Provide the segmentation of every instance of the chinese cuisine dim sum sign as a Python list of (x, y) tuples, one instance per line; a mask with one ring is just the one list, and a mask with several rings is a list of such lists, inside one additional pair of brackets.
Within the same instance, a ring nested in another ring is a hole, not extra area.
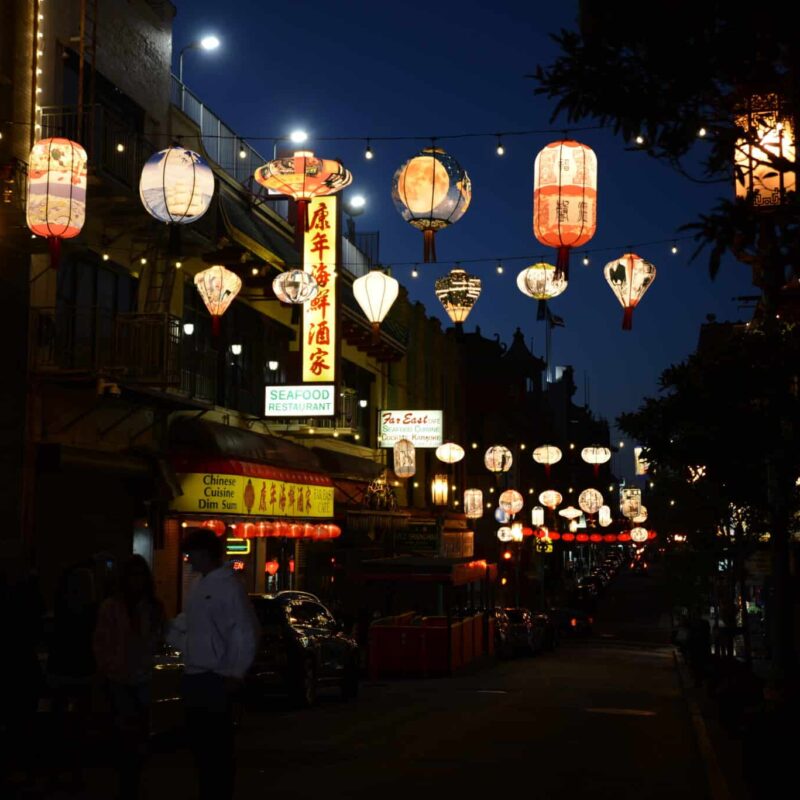
[(382, 410), (379, 415), (379, 443), (381, 447), (393, 447), (398, 440), (406, 439), (412, 442), (415, 447), (422, 448), (435, 448), (442, 444), (443, 438), (443, 412), (439, 410)]

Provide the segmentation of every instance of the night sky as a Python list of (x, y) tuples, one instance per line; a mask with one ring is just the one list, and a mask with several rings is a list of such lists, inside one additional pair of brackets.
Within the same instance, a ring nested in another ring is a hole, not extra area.
[[(238, 0), (233, 13), (217, 0), (174, 0), (178, 8), (174, 31), (174, 51), (207, 33), (216, 33), (224, 44), (212, 54), (193, 50), (185, 55), (184, 78), (189, 87), (240, 135), (273, 138), (301, 126), (313, 137), (308, 146), (320, 155), (342, 159), (355, 176), (348, 192), (365, 194), (369, 208), (357, 221), (359, 231), (380, 230), (382, 261), (432, 313), (449, 323), (433, 292), (434, 280), (460, 261), (486, 257), (486, 263), (462, 265), (483, 279), (483, 294), (465, 325), (509, 342), (518, 325), (538, 355), (544, 355), (545, 325), (535, 320), (536, 304), (516, 290), (516, 272), (540, 259), (554, 263), (555, 254), (539, 245), (531, 232), (533, 159), (544, 145), (561, 137), (564, 119), (550, 124), (551, 105), (533, 94), (534, 81), (525, 77), (558, 53), (548, 34), (575, 25), (577, 3), (377, 3), (364, 0), (298, 0), (277, 6), (258, 0)], [(657, 278), (635, 313), (633, 332), (621, 331), (622, 309), (602, 276), (602, 265), (625, 252), (628, 244), (678, 237), (677, 228), (732, 193), (732, 186), (694, 184), (603, 129), (573, 135), (596, 151), (599, 163), (598, 232), (586, 248), (592, 263), (587, 267), (573, 254), (569, 288), (551, 307), (567, 324), (553, 332), (553, 362), (575, 366), (578, 404), (584, 402), (584, 380), (589, 379), (591, 408), (612, 422), (620, 412), (637, 408), (643, 396), (656, 393), (659, 372), (695, 350), (700, 325), (711, 312), (721, 321), (746, 317), (732, 297), (754, 293), (746, 266), (727, 262), (715, 282), (709, 280), (705, 254), (690, 263), (693, 241), (681, 242), (677, 256), (670, 252), (671, 242), (635, 248), (658, 268)], [(439, 145), (455, 156), (472, 178), (473, 201), (462, 220), (437, 236), (438, 264), (419, 266), (420, 277), (412, 280), (410, 263), (422, 259), (422, 234), (401, 220), (391, 200), (391, 178), (397, 167), (429, 142), (373, 142), (374, 160), (364, 160), (364, 142), (317, 142), (313, 136), (441, 136), (450, 134), (550, 128), (555, 133), (505, 139), (506, 156), (498, 157), (494, 138), (442, 141)], [(496, 274), (497, 258), (530, 255), (527, 261), (504, 261), (504, 275)], [(252, 142), (257, 150), (271, 158), (272, 142)]]

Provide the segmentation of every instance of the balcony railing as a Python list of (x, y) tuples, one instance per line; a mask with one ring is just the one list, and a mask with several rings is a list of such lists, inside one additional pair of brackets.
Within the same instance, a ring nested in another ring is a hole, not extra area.
[(30, 368), (36, 374), (62, 378), (69, 377), (102, 376), (124, 384), (157, 388), (210, 403), (216, 400), (217, 353), (211, 350), (197, 350), (190, 337), (183, 336), (180, 318), (164, 313), (112, 313), (101, 309), (61, 306), (54, 308), (34, 308), (31, 313)]

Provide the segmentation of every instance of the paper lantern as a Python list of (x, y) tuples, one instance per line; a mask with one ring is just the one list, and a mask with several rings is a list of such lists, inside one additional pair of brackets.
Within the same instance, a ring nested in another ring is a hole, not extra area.
[(576, 541), (583, 543), (589, 541), (589, 535), (585, 533), (578, 533), (576, 536)]
[(743, 134), (735, 143), (736, 197), (750, 202), (754, 207), (768, 210), (785, 203), (788, 193), (795, 191), (796, 176), (794, 169), (780, 169), (775, 160), (782, 159), (787, 164), (795, 164), (795, 145), (793, 129), (793, 118), (790, 105), (774, 92), (748, 96), (745, 104), (734, 117), (734, 122)]
[(26, 213), (27, 225), (33, 234), (47, 238), (51, 257), (51, 266), (57, 268), (60, 256), (61, 240), (77, 237), (85, 223), (87, 175), (87, 154), (80, 144), (64, 138), (46, 138), (35, 143), (29, 156)]
[(569, 531), (575, 533), (578, 529), (578, 523), (576, 519), (574, 519), (569, 521), (568, 525), (569, 529)]
[(545, 507), (554, 510), (560, 505), (563, 499), (561, 494), (554, 490), (545, 490), (539, 496), (539, 502)]
[(574, 140), (564, 140), (549, 144), (537, 155), (534, 166), (533, 231), (536, 238), (543, 245), (557, 248), (556, 272), (560, 275), (567, 275), (570, 249), (582, 246), (591, 240), (596, 230), (597, 212), (597, 158), (590, 148)]
[(575, 539), (575, 534), (570, 532), (568, 533), (564, 533), (561, 537), (562, 541), (567, 542), (573, 542)]
[(557, 273), (555, 266), (545, 263), (538, 263), (522, 270), (517, 277), (517, 286), (522, 293), (538, 301), (537, 319), (542, 320), (546, 318), (546, 302), (562, 294), (568, 286), (568, 281), (563, 273)]
[(656, 531), (652, 530), (648, 531), (648, 540), (652, 540), (656, 538), (658, 536), (657, 535)]
[(589, 535), (589, 541), (593, 543), (599, 543), (603, 541), (603, 536), (599, 534), (595, 533), (593, 533)]
[(581, 516), (582, 512), (578, 509), (572, 506), (565, 507), (567, 508), (559, 510), (558, 514), (568, 520), (577, 520)]
[(611, 524), (612, 520), (611, 510), (608, 505), (602, 505), (598, 512), (598, 522), (601, 527), (606, 527)]
[(528, 538), (534, 535), (534, 531), (532, 528), (528, 527), (523, 527), (522, 529), (522, 533), (524, 538)]
[(609, 448), (601, 445), (591, 445), (582, 449), (581, 456), (583, 461), (593, 466), (593, 471), (596, 477), (599, 473), (599, 466), (609, 461), (611, 457), (611, 452)]
[(560, 533), (556, 531), (550, 531), (547, 538), (551, 539), (552, 541), (556, 541), (562, 538)]
[(618, 534), (617, 538), (619, 542), (627, 542), (631, 540), (630, 533), (628, 532), (622, 532)]
[(534, 506), (531, 512), (531, 519), (533, 526), (540, 527), (544, 525), (545, 515), (544, 508), (540, 506)]
[(303, 527), (303, 533), (302, 538), (308, 539), (312, 539), (316, 537), (316, 526), (310, 523), (306, 523)]
[(333, 539), (339, 538), (342, 534), (341, 528), (338, 525), (332, 524), (328, 526), (330, 538)]
[(483, 501), (483, 492), (479, 489), (467, 489), (464, 493), (464, 511), (467, 518), (476, 519), (482, 517), (484, 512)]
[(423, 232), (424, 239), (423, 262), (436, 262), (435, 233), (456, 222), (463, 216), (471, 201), (471, 182), (466, 172), (453, 157), (440, 148), (430, 147), (424, 149), (401, 166), (393, 176), (392, 195), (395, 206), (405, 221)]
[(562, 451), (556, 446), (547, 444), (535, 448), (532, 456), (534, 461), (545, 466), (545, 472), (548, 477), (550, 476), (550, 470), (552, 465), (559, 462), (562, 457)]
[(221, 537), (225, 536), (227, 529), (226, 523), (224, 521), (217, 519), (203, 520), (199, 523), (200, 527), (208, 528), (214, 532), (216, 536)]
[(640, 504), (639, 509), (637, 514), (630, 519), (635, 524), (641, 524), (647, 521), (648, 516), (648, 512), (646, 506)]
[(497, 531), (497, 538), (502, 542), (509, 542), (513, 540), (513, 536), (512, 529), (507, 526), (502, 526)]
[(393, 449), (395, 475), (399, 478), (410, 478), (414, 476), (416, 471), (416, 467), (415, 446), (409, 439), (400, 439), (395, 442)]
[(278, 572), (279, 568), (279, 562), (275, 559), (265, 562), (265, 572), (269, 574), (270, 576), (274, 576)]
[(257, 534), (257, 530), (255, 524), (251, 522), (237, 522), (234, 526), (234, 531), (236, 538), (245, 539), (256, 538)]
[(523, 497), (517, 490), (507, 490), (500, 494), (499, 503), (500, 507), (509, 514), (513, 515), (519, 512), (523, 507), (524, 502)]
[(141, 172), (139, 188), (140, 199), (147, 212), (156, 219), (167, 224), (189, 224), (201, 218), (209, 209), (214, 193), (214, 175), (212, 169), (198, 153), (182, 147), (174, 146), (156, 153), (147, 160)]
[(635, 487), (625, 487), (621, 489), (620, 498), (620, 510), (623, 516), (631, 519), (638, 514), (641, 506), (641, 490)]
[(274, 535), (274, 526), (272, 522), (268, 521), (264, 521), (256, 523), (257, 531), (257, 535), (261, 538), (266, 538), (270, 537)]
[(281, 521), (276, 521), (273, 525), (273, 535), (280, 538), (287, 536), (287, 524)]
[(448, 476), (443, 474), (436, 474), (431, 483), (432, 500), (434, 505), (443, 506), (447, 504), (448, 498), (449, 485)]
[(628, 330), (632, 329), (632, 317), (634, 308), (638, 305), (647, 290), (654, 280), (656, 275), (656, 269), (653, 264), (632, 253), (626, 253), (618, 259), (607, 264), (604, 269), (604, 274), (607, 282), (623, 307), (624, 311), (622, 330)]
[(597, 513), (603, 505), (603, 496), (597, 489), (586, 489), (579, 495), (578, 502), (580, 509), (586, 513), (592, 515)]
[(451, 320), (458, 326), (462, 325), (480, 296), (481, 290), (481, 282), (480, 278), (467, 274), (463, 269), (453, 268), (449, 274), (436, 280), (435, 285), (435, 293)]
[(512, 541), (518, 542), (522, 542), (524, 538), (524, 530), (523, 526), (521, 522), (515, 522), (510, 526), (512, 535)]
[(498, 507), (495, 509), (494, 516), (496, 521), (502, 524), (504, 524), (510, 521), (510, 516), (508, 512), (502, 507)]
[(288, 304), (303, 304), (313, 299), (318, 294), (319, 288), (318, 283), (311, 273), (296, 269), (281, 272), (273, 281), (272, 288), (278, 300)]
[(485, 451), (484, 460), (485, 466), (489, 471), (494, 473), (507, 472), (513, 464), (513, 457), (511, 451), (507, 448), (503, 446), (492, 446)]
[(647, 529), (640, 527), (635, 527), (630, 530), (630, 539), (635, 543), (639, 544), (647, 541), (649, 537)]
[(373, 330), (377, 335), (381, 323), (385, 318), (398, 295), (399, 289), (399, 284), (397, 280), (379, 270), (373, 270), (353, 281), (353, 295), (372, 326)]
[(463, 448), (457, 444), (450, 442), (446, 442), (435, 449), (435, 454), (438, 459), (444, 463), (451, 464), (459, 462), (464, 458), (465, 452)]
[(271, 161), (256, 170), (254, 177), (257, 183), (273, 192), (293, 198), (297, 205), (297, 216), (295, 224), (295, 235), (298, 248), (302, 248), (303, 234), (308, 228), (308, 204), (312, 198), (332, 195), (347, 187), (352, 181), (352, 174), (337, 160), (317, 158), (311, 150), (296, 151), (292, 156), (284, 157)]
[(605, 543), (613, 543), (617, 541), (617, 536), (614, 534), (604, 534), (602, 538)]
[(212, 328), (214, 335), (218, 334), (220, 317), (224, 314), (239, 292), (242, 285), (241, 279), (234, 273), (222, 266), (217, 265), (208, 268), (198, 273), (194, 279), (195, 285), (212, 318)]

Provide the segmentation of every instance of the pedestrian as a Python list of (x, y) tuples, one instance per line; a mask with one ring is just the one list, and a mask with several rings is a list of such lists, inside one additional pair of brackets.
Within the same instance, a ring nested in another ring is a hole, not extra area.
[(183, 653), (184, 675), (182, 687), (188, 737), (196, 761), (200, 800), (229, 800), (233, 797), (235, 773), (232, 700), (255, 656), (259, 627), (252, 604), (230, 565), (223, 563), (224, 541), (207, 528), (191, 528), (186, 531), (183, 547), (192, 569), (201, 575), (188, 596), (185, 612), (173, 620), (167, 640)]
[(132, 555), (121, 565), (116, 592), (101, 604), (93, 640), (93, 648), (99, 675), (105, 679), (115, 724), (118, 786), (118, 796), (126, 800), (138, 797), (149, 727), (152, 673), (155, 655), (162, 642), (164, 623), (163, 606), (156, 596), (152, 574), (146, 561), (141, 555)]

